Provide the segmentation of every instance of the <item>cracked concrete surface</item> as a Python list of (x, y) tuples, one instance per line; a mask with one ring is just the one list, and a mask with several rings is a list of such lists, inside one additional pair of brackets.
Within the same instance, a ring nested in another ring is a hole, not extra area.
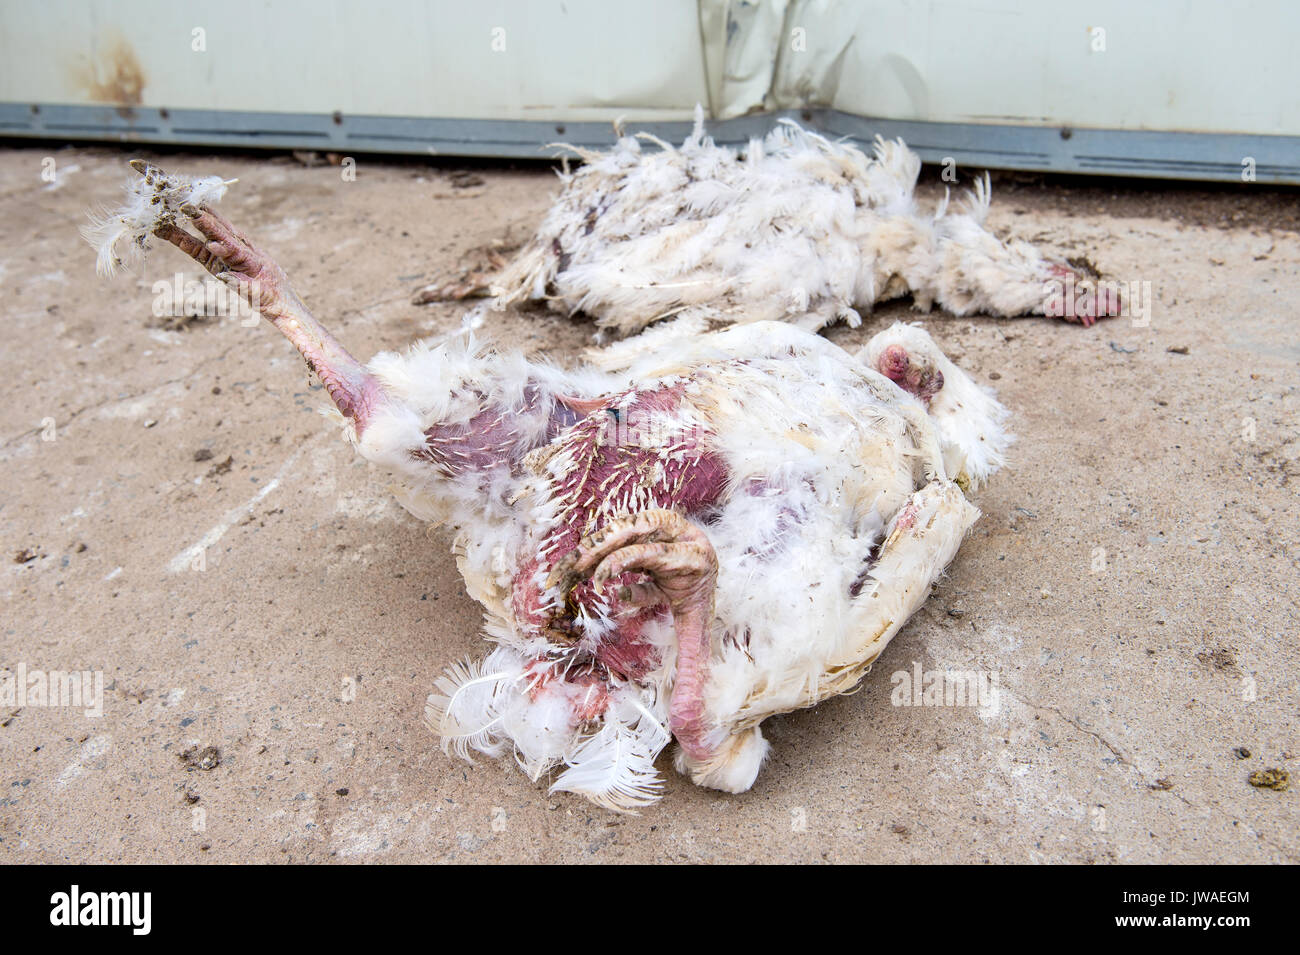
[[(1014, 413), (1014, 464), (977, 498), (984, 516), (930, 601), (895, 640), (857, 694), (768, 722), (775, 753), (751, 793), (736, 797), (698, 789), (667, 772), (665, 799), (638, 816), (615, 816), (529, 781), (508, 761), (453, 762), (421, 724), (425, 695), (444, 666), (480, 651), (477, 607), (463, 594), (445, 535), (411, 519), (317, 413), (325, 399), (279, 335), (214, 317), (168, 330), (152, 315), (154, 281), (202, 275), (167, 248), (133, 274), (102, 282), (75, 230), (89, 204), (112, 200), (129, 154), (105, 147), (0, 150), (0, 301), (6, 327), (0, 382), (4, 620), (0, 666), (103, 671), (107, 698), (98, 719), (70, 707), (0, 706), (0, 861), (569, 861), (1300, 862), (1298, 794), (1250, 787), (1252, 770), (1296, 767), (1300, 682), (1295, 634), (1300, 335), (1295, 317), (1300, 238), (1275, 220), (1295, 194), (1140, 187), (1005, 181), (994, 189), (994, 224), (1068, 255), (1086, 254), (1112, 278), (1150, 283), (1156, 300), (1148, 328), (1119, 318), (1090, 331), (1044, 320), (926, 319), (954, 359), (994, 385)], [(168, 167), (241, 179), (225, 203), (230, 217), (278, 257), (311, 308), (359, 357), (457, 327), (461, 307), (409, 305), (414, 288), (454, 277), (468, 251), (537, 224), (556, 185), (545, 167), (478, 169), (484, 185), (461, 199), (445, 168), (359, 157), (357, 181), (273, 156), (160, 156)], [(892, 675), (914, 666), (997, 673), (997, 703), (981, 707), (892, 707)], [(591, 327), (538, 311), (497, 316), (483, 334), (567, 361), (586, 343)], [(829, 336), (852, 346), (910, 311), (900, 303)], [(47, 154), (66, 172), (52, 186), (39, 178)], [(203, 559), (172, 563), (205, 539)]]

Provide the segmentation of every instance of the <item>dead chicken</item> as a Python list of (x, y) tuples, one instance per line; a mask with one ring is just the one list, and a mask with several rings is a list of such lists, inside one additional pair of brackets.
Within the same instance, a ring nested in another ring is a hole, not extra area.
[[(1002, 316), (1048, 314), (1089, 325), (1121, 308), (1117, 288), (1096, 282), (1090, 268), (1046, 259), (1028, 242), (998, 240), (984, 225), (990, 202), (990, 179), (981, 176), (966, 199), (923, 213), (913, 195), (922, 162), (903, 142), (877, 139), (871, 157), (850, 144), (831, 141), (784, 120), (764, 140), (753, 139), (743, 153), (717, 145), (704, 134), (702, 111), (697, 110), (695, 130), (678, 149), (648, 134), (622, 137), (609, 153), (575, 150), (585, 162), (577, 171), (562, 173), (563, 190), (531, 240), (492, 285), (498, 307), (536, 299), (568, 313), (586, 312), (602, 328), (626, 336), (668, 316), (716, 325), (780, 319), (814, 331), (839, 320), (854, 325), (877, 302), (910, 295), (920, 311), (936, 305), (958, 316), (980, 313)], [(659, 150), (642, 150), (642, 139), (658, 144)]]
[(119, 247), (141, 249), (152, 234), (172, 243), (244, 297), (297, 348), (327, 390), (357, 451), (391, 476), (397, 498), (416, 516), (454, 526), (456, 556), (468, 592), (485, 607), (486, 660), (452, 666), (428, 700), (428, 721), (456, 755), (512, 753), (533, 779), (553, 772), (552, 790), (572, 791), (610, 809), (631, 810), (657, 799), (662, 785), (655, 759), (676, 738), (676, 768), (698, 784), (738, 793), (752, 786), (769, 750), (760, 726), (768, 718), (852, 689), (927, 595), (979, 513), (965, 497), (1003, 463), (1005, 411), (990, 394), (947, 360), (923, 330), (902, 323), (879, 334), (856, 356), (797, 326), (766, 321), (673, 340), (667, 348), (629, 342), (604, 357), (605, 366), (568, 370), (479, 346), (465, 336), (378, 355), (363, 367), (313, 318), (276, 263), (212, 208), (226, 185), (216, 178), (194, 181), (136, 162), (140, 177), (128, 188), (128, 203), (89, 229), (106, 269), (117, 263)]

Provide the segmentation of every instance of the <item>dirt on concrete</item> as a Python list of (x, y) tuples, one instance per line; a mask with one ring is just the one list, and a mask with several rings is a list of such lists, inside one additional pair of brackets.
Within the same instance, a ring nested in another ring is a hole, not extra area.
[[(774, 755), (751, 792), (732, 796), (690, 786), (668, 767), (664, 799), (637, 816), (614, 815), (528, 780), (510, 761), (455, 762), (421, 722), (426, 695), (446, 665), (483, 652), (479, 608), (463, 591), (445, 535), (408, 516), (319, 413), (325, 396), (278, 334), (217, 314), (159, 316), (157, 281), (179, 288), (202, 273), (169, 248), (112, 282), (96, 278), (93, 252), (75, 234), (86, 207), (113, 200), (134, 154), (186, 172), (239, 178), (222, 208), (282, 263), (309, 306), (360, 357), (458, 328), (463, 305), (412, 305), (417, 289), (463, 278), (469, 252), (528, 236), (557, 188), (549, 167), (482, 163), (472, 168), (357, 156), (355, 182), (334, 166), (269, 155), (168, 153), (13, 145), (0, 151), (0, 417), (1, 667), (103, 673), (102, 715), (84, 706), (0, 705), (0, 862), (483, 861), (1300, 862), (1300, 802), (1295, 791), (1253, 781), (1294, 767), (1300, 747), (1300, 651), (1296, 643), (1300, 385), (1300, 211), (1294, 191), (1003, 177), (995, 183), (992, 224), (1153, 293), (1149, 321), (1116, 318), (1088, 330), (1045, 319), (925, 318), (953, 359), (993, 386), (1014, 414), (1014, 462), (976, 498), (984, 516), (923, 610), (901, 631), (858, 693), (766, 723)], [(996, 672), (998, 703), (984, 708), (891, 706), (892, 675), (915, 667)], [(569, 363), (591, 339), (592, 325), (535, 309), (492, 316), (482, 335)], [(828, 336), (850, 347), (912, 311), (898, 302)]]

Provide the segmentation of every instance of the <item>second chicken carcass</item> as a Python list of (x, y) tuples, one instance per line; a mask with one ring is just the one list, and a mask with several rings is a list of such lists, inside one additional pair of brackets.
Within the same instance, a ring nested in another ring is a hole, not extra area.
[(498, 307), (538, 299), (562, 311), (589, 314), (601, 329), (625, 336), (670, 316), (700, 326), (771, 320), (786, 320), (812, 331), (839, 320), (855, 326), (874, 303), (909, 295), (921, 311), (936, 305), (958, 316), (983, 313), (998, 316), (1049, 314), (1086, 325), (1120, 310), (1118, 289), (1097, 281), (1089, 265), (1049, 260), (1027, 242), (999, 239), (984, 225), (991, 195), (988, 175), (977, 178), (969, 196), (924, 212), (913, 195), (922, 162), (902, 141), (876, 140), (872, 156), (783, 120), (766, 138), (751, 140), (743, 153), (716, 145), (705, 133), (699, 111), (694, 131), (678, 149), (650, 135), (622, 136), (610, 152), (577, 151), (585, 165), (562, 175), (562, 191), (531, 240), (491, 285)]

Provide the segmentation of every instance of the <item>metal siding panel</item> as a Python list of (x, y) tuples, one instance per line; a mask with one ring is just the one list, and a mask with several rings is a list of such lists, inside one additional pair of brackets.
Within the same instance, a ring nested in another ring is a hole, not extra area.
[[(654, 4), (589, 0), (489, 0), (483, 2), (232, 0), (217, 12), (156, 0), (50, 0), (45, 4), (0, 9), (0, 132), (5, 135), (476, 155), (536, 156), (545, 143), (608, 144), (615, 117), (672, 139), (684, 136), (697, 101), (711, 108), (710, 131), (725, 142), (763, 133), (780, 110), (810, 125), (865, 141), (875, 132), (903, 136), (929, 161), (951, 156), (966, 165), (1189, 178), (1239, 179), (1243, 158), (1254, 158), (1260, 182), (1298, 182), (1300, 64), (1289, 50), (1300, 26), (1300, 7), (1280, 0), (1255, 0), (1248, 19), (1207, 0), (1163, 0), (1132, 6), (1120, 0), (1087, 0), (1038, 5), (986, 0), (977, 9), (953, 0), (697, 0), (669, 0)], [(1092, 52), (1089, 29), (1106, 29), (1106, 51)], [(206, 51), (191, 49), (194, 29), (206, 29)]]
[[(300, 113), (531, 119), (686, 118), (707, 96), (695, 0), (666, 0), (653, 4), (618, 4), (589, 0), (504, 0), (470, 3), (395, 0), (296, 2), (289, 0), (231, 0), (220, 7), (199, 8), (158, 0), (137, 0), (129, 5), (100, 0), (52, 0), (17, 11), (12, 5), (0, 13), (0, 102), (69, 104), (118, 103), (112, 92), (141, 83), (137, 106)], [(192, 50), (192, 30), (205, 29), (206, 51)]]

